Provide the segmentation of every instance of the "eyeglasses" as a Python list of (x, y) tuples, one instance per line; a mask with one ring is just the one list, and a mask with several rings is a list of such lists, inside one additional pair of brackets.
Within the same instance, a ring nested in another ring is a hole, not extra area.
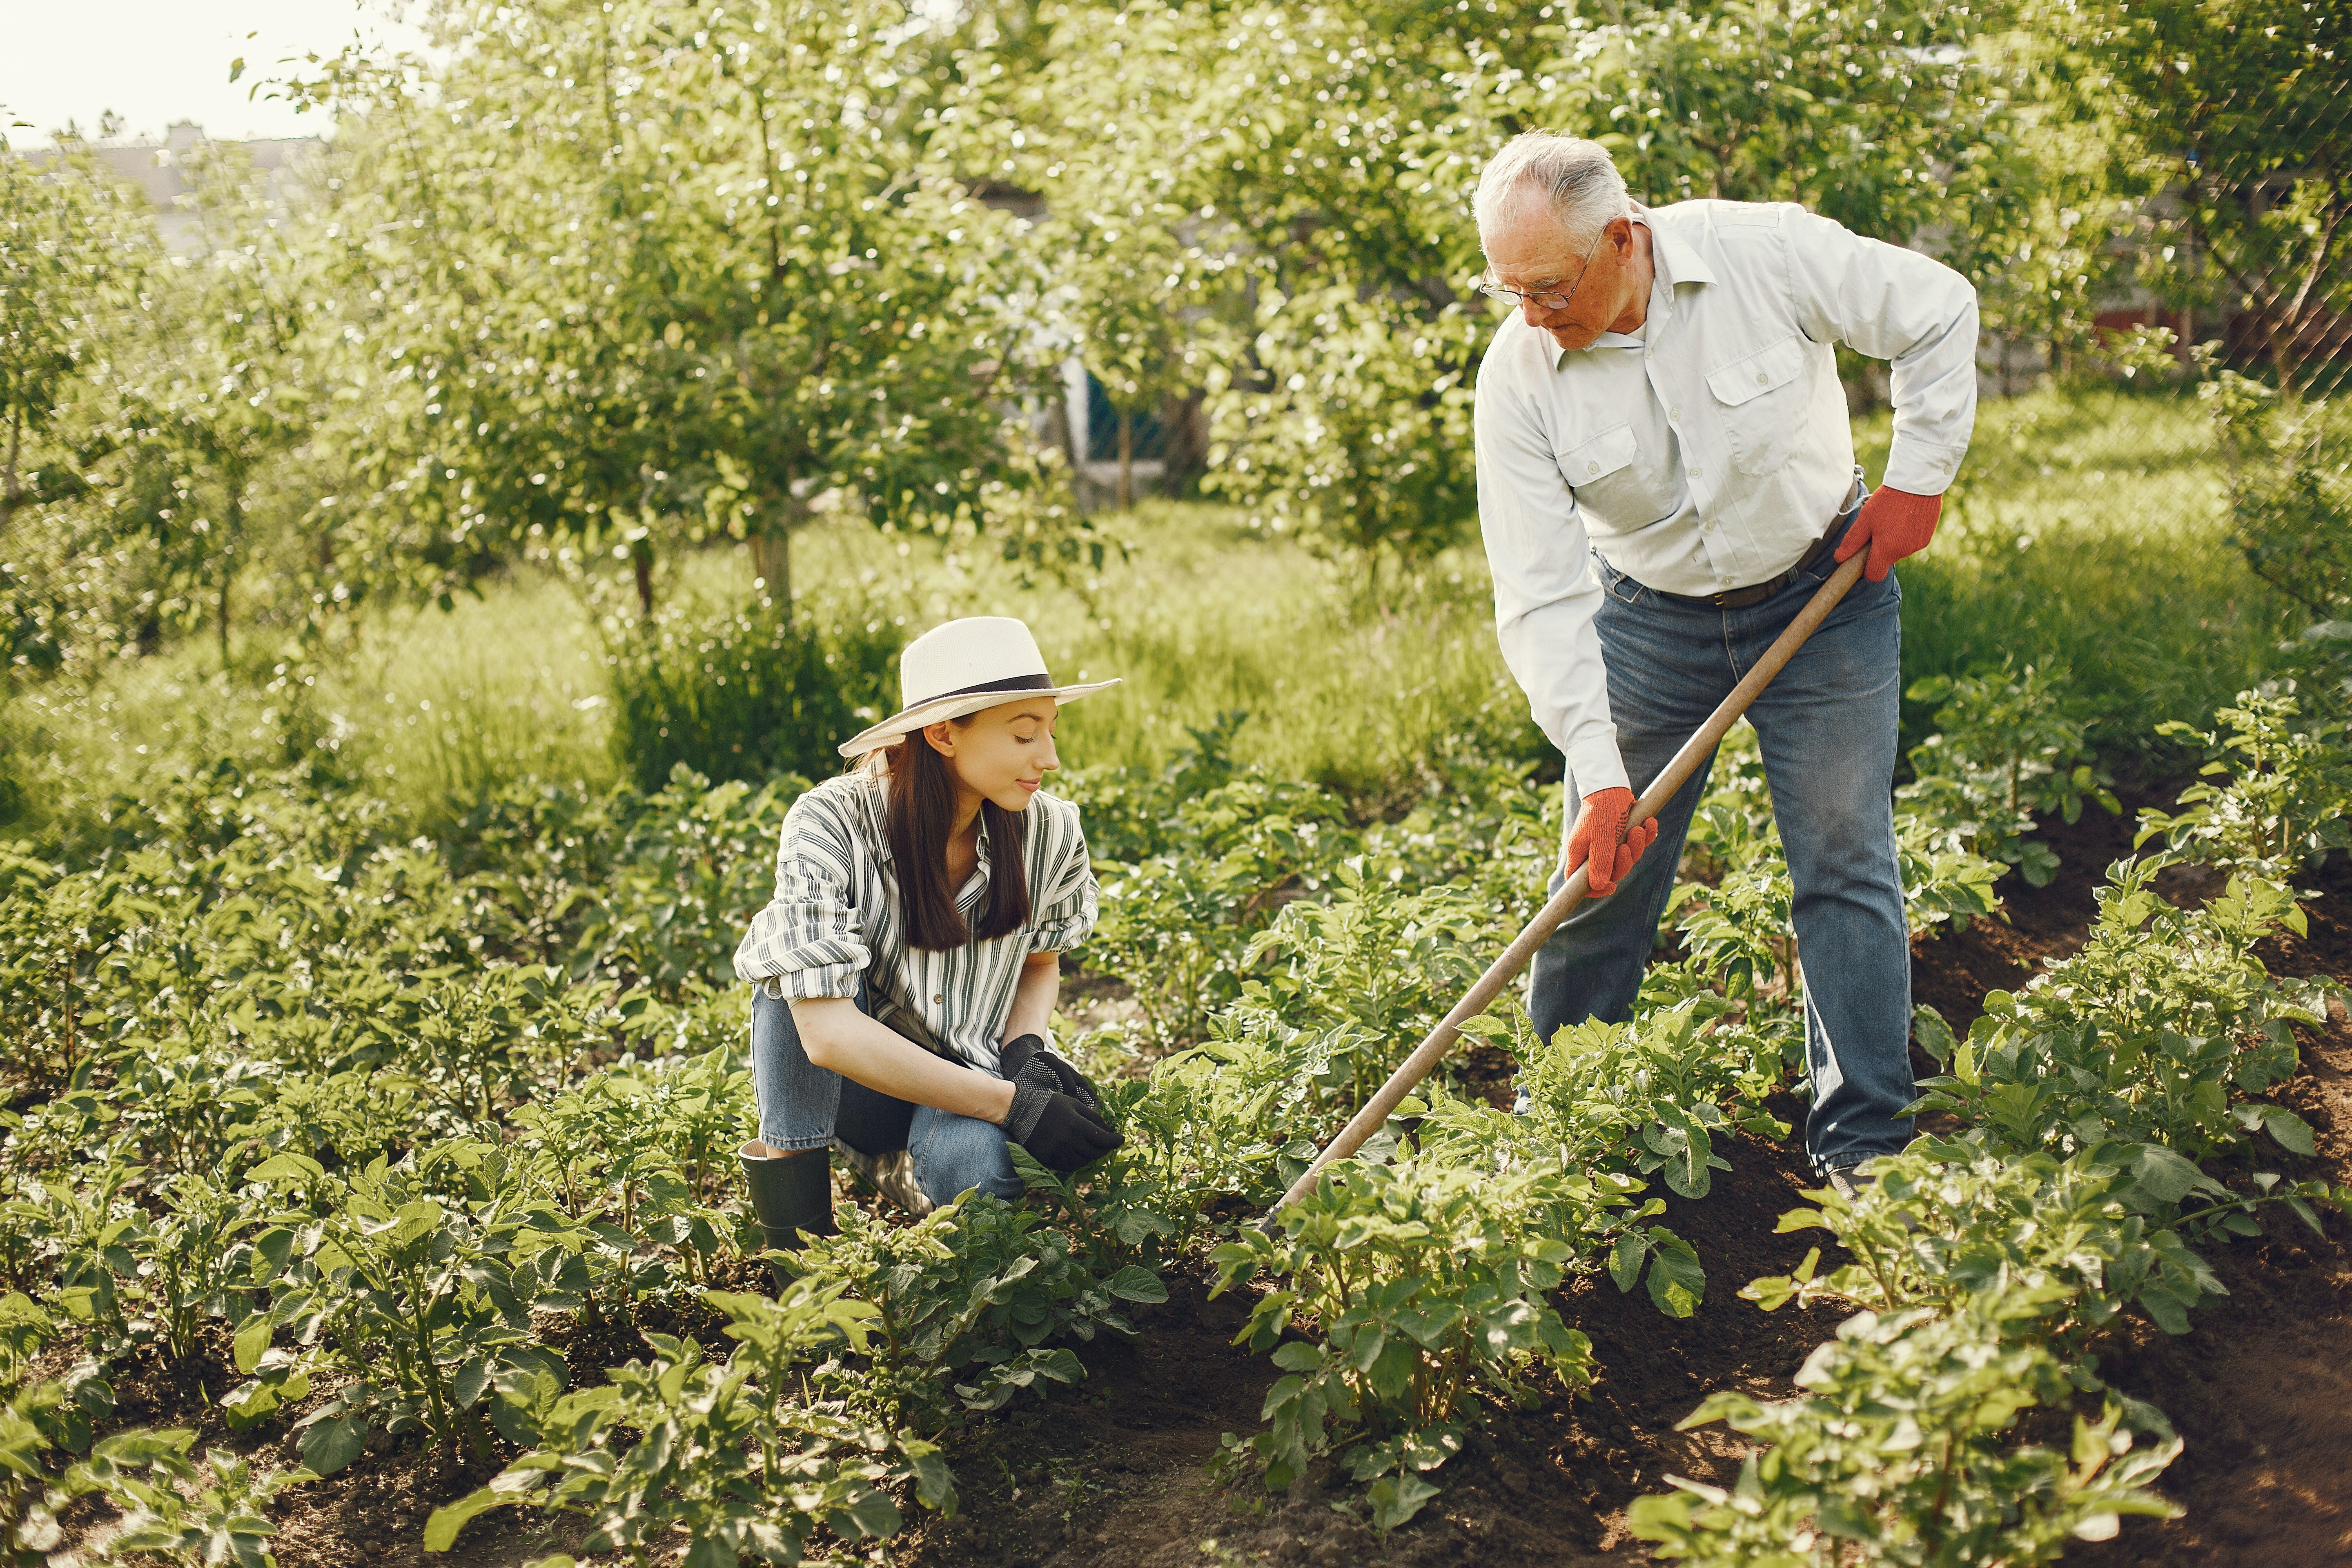
[(1587, 274), (1600, 241), (1606, 232), (1605, 226), (1596, 237), (1589, 249), (1576, 283), (1565, 294), (1555, 290), (1518, 291), (1491, 281), (1477, 284), (1478, 290), (1491, 299), (1510, 300), (1515, 304), (1532, 304), (1540, 310), (1551, 312), (1564, 311)]

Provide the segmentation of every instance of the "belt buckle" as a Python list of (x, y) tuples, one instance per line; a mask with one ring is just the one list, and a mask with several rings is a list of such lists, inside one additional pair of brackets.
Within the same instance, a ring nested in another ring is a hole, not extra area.
[(1723, 591), (1711, 595), (1710, 604), (1716, 607), (1723, 607), (1731, 591)]

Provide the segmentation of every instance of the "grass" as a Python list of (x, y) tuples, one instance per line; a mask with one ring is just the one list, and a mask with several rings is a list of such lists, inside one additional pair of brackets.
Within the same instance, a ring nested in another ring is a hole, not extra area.
[[(1066, 764), (1157, 766), (1225, 711), (1246, 711), (1230, 751), (1282, 775), (1326, 782), (1375, 805), (1428, 776), (1425, 764), (1462, 743), (1535, 760), (1548, 755), (1495, 648), (1487, 574), (1474, 543), (1366, 595), (1363, 574), (1253, 532), (1216, 507), (1154, 503), (1111, 522), (1128, 552), (1082, 580), (1030, 582), (978, 540), (946, 546), (843, 521), (816, 525), (796, 540), (793, 572), (803, 613), (915, 632), (955, 615), (1011, 614), (1030, 621), (1059, 678), (1123, 677), (1124, 684), (1071, 708), (1061, 730)], [(2210, 427), (2191, 399), (2093, 392), (1985, 404), (1969, 465), (1931, 552), (1905, 564), (1905, 679), (1979, 669), (2007, 658), (2069, 668), (2110, 749), (2146, 752), (2161, 719), (2200, 719), (2275, 668), (2277, 646), (2304, 618), (2253, 578), (2229, 543)], [(590, 593), (541, 572), (520, 570), (455, 611), (371, 612), (353, 653), (322, 668), (225, 680), (200, 638), (158, 658), (115, 666), (94, 682), (35, 685), (0, 710), (0, 738), (19, 799), (9, 832), (45, 837), (98, 819), (111, 794), (136, 795), (155, 770), (225, 755), (261, 767), (326, 751), (428, 832), (501, 782), (532, 776), (602, 790), (623, 776), (607, 743), (608, 684)], [(747, 552), (723, 547), (665, 562), (658, 594), (727, 604), (752, 591)], [(1874, 479), (1887, 443), (1885, 416), (1857, 425), (1858, 449)]]
[(619, 776), (605, 742), (605, 680), (601, 647), (577, 592), (556, 578), (530, 574), (493, 587), (485, 601), (461, 600), (455, 610), (404, 609), (371, 616), (350, 655), (316, 669), (283, 665), (224, 676), (207, 637), (191, 638), (161, 656), (117, 664), (90, 684), (58, 680), (33, 687), (0, 708), (0, 742), (19, 798), (17, 819), (0, 832), (78, 837), (110, 814), (112, 796), (139, 797), (162, 773), (224, 756), (250, 770), (285, 766), (309, 758), (330, 762), (392, 801), (422, 830), (436, 826), (505, 781), (533, 776), (602, 791)]
[[(2171, 761), (2152, 732), (2164, 719), (2207, 720), (2213, 710), (2278, 668), (2279, 646), (2309, 618), (2258, 581), (2229, 542), (2223, 482), (2210, 421), (2193, 397), (2090, 389), (1981, 404), (1969, 455), (1930, 551), (1902, 565), (1906, 684), (1934, 673), (1973, 673), (2008, 658), (2070, 671), (2074, 688), (2100, 721), (2094, 734), (2103, 748), (2139, 754), (2162, 767)], [(1874, 480), (1885, 462), (1885, 416), (1856, 433)], [(1906, 711), (1915, 728), (1927, 713)]]

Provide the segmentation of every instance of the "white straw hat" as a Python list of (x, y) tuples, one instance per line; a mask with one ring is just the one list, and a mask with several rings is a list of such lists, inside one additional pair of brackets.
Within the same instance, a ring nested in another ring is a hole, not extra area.
[(1046, 695), (1064, 704), (1118, 684), (1118, 679), (1056, 687), (1029, 628), (1017, 617), (981, 616), (949, 621), (918, 637), (901, 652), (902, 710), (840, 745), (844, 757), (856, 757), (936, 722), (957, 718), (1031, 695)]

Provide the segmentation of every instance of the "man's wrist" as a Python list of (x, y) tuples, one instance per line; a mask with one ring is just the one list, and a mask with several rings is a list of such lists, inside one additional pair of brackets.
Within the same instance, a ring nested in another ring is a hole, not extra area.
[(1005, 1122), (1012, 1110), (1015, 1096), (1015, 1086), (1009, 1080), (991, 1078), (987, 1080), (982, 1098), (982, 1118), (1000, 1126)]

